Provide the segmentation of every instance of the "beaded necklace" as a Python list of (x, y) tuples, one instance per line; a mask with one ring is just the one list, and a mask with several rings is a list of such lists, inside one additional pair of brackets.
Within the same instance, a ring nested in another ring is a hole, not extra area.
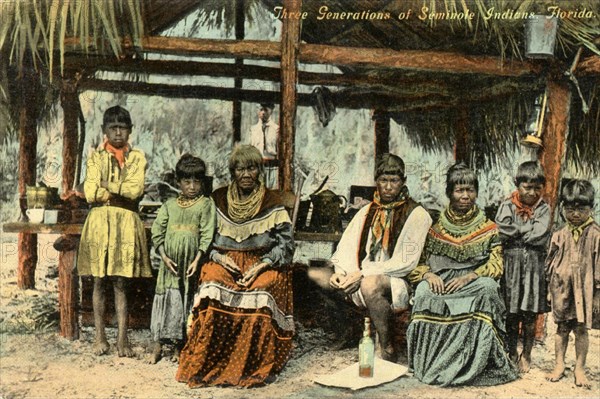
[(227, 193), (228, 211), (229, 216), (234, 222), (239, 223), (246, 221), (254, 217), (259, 211), (266, 192), (266, 188), (262, 182), (258, 181), (258, 185), (246, 199), (242, 201), (239, 188), (235, 182), (232, 182), (229, 186)]
[(183, 208), (187, 208), (192, 206), (198, 202), (203, 196), (201, 195), (196, 196), (198, 197), (191, 198), (187, 198), (181, 195), (179, 195), (176, 200), (177, 204), (181, 207)]

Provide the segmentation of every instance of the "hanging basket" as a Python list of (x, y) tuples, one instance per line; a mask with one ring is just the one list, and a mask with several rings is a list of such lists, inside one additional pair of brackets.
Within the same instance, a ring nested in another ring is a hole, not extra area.
[(544, 15), (536, 14), (526, 21), (526, 48), (525, 55), (529, 58), (550, 58), (554, 56), (554, 47), (555, 47), (558, 22), (556, 17)]

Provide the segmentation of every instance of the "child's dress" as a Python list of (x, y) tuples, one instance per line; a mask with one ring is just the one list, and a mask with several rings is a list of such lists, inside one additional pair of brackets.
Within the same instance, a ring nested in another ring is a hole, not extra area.
[(594, 288), (600, 286), (600, 226), (591, 218), (577, 229), (568, 224), (553, 234), (547, 258), (547, 275), (549, 283), (548, 289), (551, 295), (552, 312), (555, 322), (561, 322), (572, 320), (585, 324), (587, 328), (592, 328), (592, 308)]
[(527, 209), (531, 214), (524, 217), (519, 214), (520, 209), (513, 202), (511, 198), (500, 204), (495, 221), (498, 226), (503, 248), (504, 272), (501, 282), (501, 287), (508, 313), (517, 314), (522, 312), (543, 313), (548, 312), (545, 270), (545, 262), (548, 242), (551, 233), (549, 228), (551, 217), (550, 207), (542, 200), (533, 207)]
[[(95, 277), (118, 276), (130, 278), (135, 277), (152, 277), (145, 231), (143, 224), (137, 212), (137, 200), (143, 195), (146, 160), (143, 152), (135, 149), (127, 148), (125, 154), (125, 161), (122, 167), (112, 153), (103, 148), (91, 154), (86, 164), (87, 169), (84, 184), (84, 192), (87, 200), (93, 207), (90, 211), (83, 227), (77, 259), (77, 267), (79, 275), (91, 275)], [(107, 188), (100, 187), (103, 180), (109, 183)]]
[[(152, 239), (155, 249), (163, 244), (166, 255), (177, 264), (177, 275), (173, 274), (161, 260), (159, 268), (151, 319), (151, 330), (152, 336), (155, 341), (162, 339), (173, 339), (182, 340), (184, 336), (185, 321), (190, 309), (197, 286), (198, 271), (191, 278), (185, 277), (188, 268), (200, 250), (205, 255), (212, 241), (216, 220), (216, 212), (213, 200), (202, 196), (195, 199), (187, 200), (180, 198), (172, 198), (166, 201), (160, 209), (152, 228)], [(197, 264), (199, 272), (202, 260)]]

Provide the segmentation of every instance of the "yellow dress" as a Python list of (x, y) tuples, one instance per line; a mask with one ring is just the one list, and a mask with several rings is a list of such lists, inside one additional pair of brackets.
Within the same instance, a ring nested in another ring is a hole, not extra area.
[[(116, 158), (104, 148), (93, 153), (88, 160), (84, 189), (87, 202), (95, 205), (90, 211), (83, 228), (77, 260), (77, 267), (79, 275), (91, 275), (95, 277), (116, 276), (129, 277), (152, 277), (144, 226), (137, 212), (124, 208), (122, 203), (131, 204), (143, 195), (146, 160), (143, 152), (132, 148), (126, 154), (124, 167), (120, 168)], [(108, 189), (100, 186), (101, 181), (108, 181)]]

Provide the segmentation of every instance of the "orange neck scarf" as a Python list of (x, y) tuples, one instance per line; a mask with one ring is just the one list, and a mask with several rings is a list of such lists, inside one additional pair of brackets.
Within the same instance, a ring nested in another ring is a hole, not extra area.
[(104, 146), (105, 150), (114, 155), (114, 156), (118, 163), (120, 168), (122, 169), (124, 167), (125, 163), (125, 159), (126, 155), (129, 151), (129, 145), (127, 144), (121, 148), (117, 148), (113, 146), (107, 141), (106, 141)]
[(517, 215), (521, 217), (524, 220), (528, 220), (532, 218), (535, 210), (542, 200), (541, 195), (536, 203), (532, 207), (522, 203), (519, 197), (518, 191), (514, 191), (511, 195), (511, 201), (515, 206)]
[(372, 241), (370, 251), (370, 260), (374, 260), (377, 253), (381, 250), (388, 254), (391, 235), (390, 229), (392, 220), (392, 212), (406, 202), (409, 196), (408, 188), (404, 185), (396, 201), (386, 204), (382, 204), (380, 200), (379, 193), (376, 191), (374, 195), (374, 203), (377, 209), (373, 219), (371, 230), (372, 234)]

